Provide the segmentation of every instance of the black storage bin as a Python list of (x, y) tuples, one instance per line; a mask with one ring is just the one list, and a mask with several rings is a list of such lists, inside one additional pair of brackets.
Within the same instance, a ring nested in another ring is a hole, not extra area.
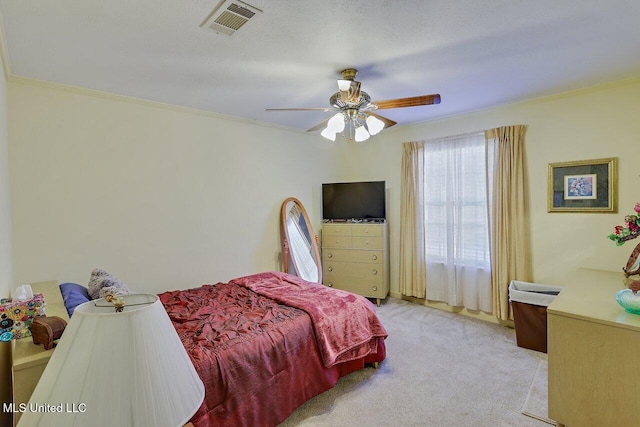
[(517, 345), (521, 347), (546, 353), (547, 351), (547, 307), (562, 289), (561, 287), (532, 283), (516, 281), (511, 281), (509, 288), (509, 297), (513, 311)]

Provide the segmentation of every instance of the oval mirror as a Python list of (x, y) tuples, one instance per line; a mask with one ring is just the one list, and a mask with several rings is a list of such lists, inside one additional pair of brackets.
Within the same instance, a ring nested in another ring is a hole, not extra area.
[(318, 246), (318, 238), (313, 232), (312, 226), (305, 209), (298, 199), (290, 197), (283, 202), (281, 211), (283, 234), (283, 252), (284, 268), (285, 272), (296, 275), (307, 281), (321, 283), (322, 279), (322, 269)]

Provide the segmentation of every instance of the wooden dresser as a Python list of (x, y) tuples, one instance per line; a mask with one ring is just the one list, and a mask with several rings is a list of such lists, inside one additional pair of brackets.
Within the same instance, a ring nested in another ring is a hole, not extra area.
[[(34, 344), (31, 337), (26, 337), (21, 339), (12, 341), (12, 366), (13, 400), (16, 406), (22, 403), (27, 403), (47, 364), (55, 348), (46, 351), (43, 346)], [(69, 318), (56, 280), (31, 284), (34, 293), (43, 293), (45, 302), (45, 315), (50, 316), (57, 316), (68, 322)], [(20, 417), (20, 413), (15, 411), (13, 424), (15, 427)]]
[(344, 223), (324, 223), (322, 232), (323, 283), (328, 286), (356, 293), (369, 298), (375, 298), (378, 305), (389, 294), (389, 263), (387, 223), (364, 223), (346, 222)]
[(640, 419), (640, 400), (638, 396), (640, 381), (640, 315), (627, 313), (615, 300), (616, 291), (627, 288), (623, 274), (595, 270), (581, 269), (576, 276), (569, 281), (547, 309), (548, 321), (549, 417), (557, 422), (559, 426), (582, 427), (599, 426), (637, 426)]

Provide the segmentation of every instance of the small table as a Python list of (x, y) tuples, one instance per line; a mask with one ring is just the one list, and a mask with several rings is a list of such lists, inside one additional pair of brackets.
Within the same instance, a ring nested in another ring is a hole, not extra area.
[[(27, 404), (55, 348), (46, 351), (43, 346), (34, 344), (31, 336), (16, 340), (12, 340), (12, 369), (13, 391), (13, 401), (17, 407), (22, 402)], [(31, 284), (34, 293), (42, 293), (45, 301), (45, 315), (50, 316), (57, 316), (68, 322), (69, 319), (57, 281), (36, 282)], [(22, 413), (14, 412), (13, 425), (16, 426)]]

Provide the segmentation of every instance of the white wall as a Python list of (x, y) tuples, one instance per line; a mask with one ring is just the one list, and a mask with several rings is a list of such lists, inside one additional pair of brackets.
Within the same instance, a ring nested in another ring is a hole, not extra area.
[[(331, 144), (316, 136), (224, 119), (31, 84), (9, 82), (10, 151), (15, 282), (53, 279), (86, 282), (93, 267), (107, 268), (137, 290), (155, 291), (190, 286), (280, 267), (278, 218), (280, 201), (290, 195), (298, 197), (306, 204), (317, 231), (320, 227), (320, 183), (331, 181), (362, 180), (387, 180), (390, 229), (392, 292), (398, 292), (398, 264), (401, 143), (513, 124), (527, 124), (526, 147), (533, 281), (558, 284), (580, 266), (619, 271), (636, 242), (618, 248), (606, 237), (640, 199), (637, 158), (637, 136), (640, 132), (640, 80), (634, 80), (405, 127), (391, 129), (363, 144), (343, 141)], [(547, 213), (547, 163), (618, 156), (619, 160), (619, 214)]]
[[(638, 164), (640, 125), (640, 80), (636, 79), (582, 91), (560, 95), (420, 124), (386, 131), (367, 145), (349, 145), (345, 155), (351, 158), (365, 157), (366, 161), (353, 161), (348, 168), (355, 177), (379, 172), (380, 178), (387, 180), (390, 196), (391, 260), (392, 292), (399, 292), (398, 277), (399, 226), (401, 142), (428, 139), (515, 124), (528, 125), (525, 144), (531, 235), (532, 279), (543, 283), (558, 284), (580, 267), (620, 271), (637, 242), (633, 240), (620, 248), (606, 238), (640, 200), (640, 168)], [(603, 158), (619, 157), (619, 214), (589, 213), (547, 213), (547, 163)]]
[(314, 135), (269, 127), (109, 96), (99, 96), (82, 91), (11, 81), (9, 86), (10, 151), (14, 248), (13, 257), (16, 282), (25, 282), (52, 279), (87, 284), (92, 268), (99, 267), (111, 272), (137, 292), (150, 292), (198, 286), (261, 271), (281, 269), (280, 248), (280, 204), (288, 196), (297, 197), (304, 203), (318, 230), (321, 217), (321, 183), (337, 172), (331, 160), (332, 144)]
[[(0, 54), (0, 297), (8, 297), (13, 283), (11, 248), (11, 226), (10, 207), (8, 145), (7, 95), (7, 85), (4, 70), (2, 57)], [(1, 33), (0, 35), (0, 43), (2, 43)]]
[[(7, 88), (2, 55), (0, 55), (0, 298), (9, 297), (13, 284), (13, 279), (11, 249), (11, 227), (10, 208), (8, 151)], [(10, 348), (10, 343), (2, 342), (0, 346), (0, 402), (8, 402), (11, 398)], [(11, 413), (0, 413), (0, 425), (9, 425), (11, 421)], [(0, 46), (2, 43), (2, 29), (0, 25)]]

